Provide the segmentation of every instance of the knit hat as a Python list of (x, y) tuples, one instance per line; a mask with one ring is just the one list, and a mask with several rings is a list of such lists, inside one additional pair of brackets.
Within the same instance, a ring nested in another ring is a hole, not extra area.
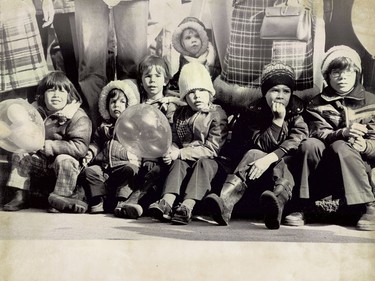
[(183, 55), (190, 55), (182, 45), (181, 42), (181, 36), (184, 31), (185, 30), (189, 28), (195, 30), (198, 34), (201, 40), (202, 44), (202, 46), (200, 50), (197, 55), (197, 56), (201, 56), (207, 50), (209, 41), (207, 33), (204, 24), (196, 18), (194, 17), (186, 17), (178, 26), (176, 30), (174, 32), (172, 36), (172, 44), (176, 51)]
[(98, 105), (99, 109), (99, 112), (104, 120), (109, 120), (110, 116), (109, 111), (107, 107), (107, 97), (111, 90), (116, 89), (123, 91), (128, 100), (128, 107), (140, 103), (140, 94), (135, 80), (131, 79), (126, 79), (124, 80), (117, 80), (109, 82), (103, 89), (99, 97)]
[(180, 96), (181, 100), (184, 100), (186, 95), (191, 91), (195, 89), (203, 89), (209, 91), (214, 97), (215, 92), (211, 78), (209, 73), (205, 66), (197, 62), (191, 62), (184, 65), (181, 70), (179, 80), (179, 86)]
[(284, 85), (288, 86), (293, 93), (295, 86), (295, 74), (294, 69), (290, 66), (278, 61), (274, 61), (264, 67), (261, 79), (261, 90), (263, 97), (268, 91), (268, 90), (277, 85)]
[(342, 57), (350, 58), (356, 67), (362, 72), (361, 61), (359, 54), (353, 49), (347, 46), (343, 45), (339, 45), (331, 48), (326, 52), (322, 61), (321, 69), (323, 76), (324, 76), (329, 66), (334, 59)]

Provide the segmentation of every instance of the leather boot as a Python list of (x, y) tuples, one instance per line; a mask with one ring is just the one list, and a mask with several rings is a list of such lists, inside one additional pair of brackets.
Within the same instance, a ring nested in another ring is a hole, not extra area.
[(375, 231), (375, 202), (371, 202), (366, 204), (366, 213), (363, 214), (359, 220), (357, 224), (357, 229), (360, 230), (371, 231)]
[(264, 213), (264, 218), (265, 224), (268, 229), (279, 229), (281, 221), (283, 210), (286, 203), (291, 199), (292, 195), (292, 189), (286, 181), (282, 183), (276, 184), (273, 191), (268, 190), (263, 192), (260, 198), (260, 203)]
[(11, 201), (4, 205), (3, 210), (6, 211), (19, 211), (19, 210), (28, 208), (27, 195), (28, 192), (25, 190), (20, 189), (16, 188), (15, 191), (13, 199)]
[(222, 188), (221, 192), (220, 197), (215, 194), (210, 194), (204, 199), (204, 203), (207, 208), (209, 213), (216, 222), (220, 225), (228, 225), (235, 204), (241, 199), (247, 188), (247, 185), (237, 176), (233, 174), (229, 174)]
[(59, 195), (54, 193), (51, 193), (48, 198), (48, 201), (51, 208), (47, 211), (52, 213), (56, 212), (73, 213), (84, 213), (86, 212), (88, 208), (88, 204), (86, 202), (85, 193), (82, 187), (78, 187), (72, 195), (68, 197)]

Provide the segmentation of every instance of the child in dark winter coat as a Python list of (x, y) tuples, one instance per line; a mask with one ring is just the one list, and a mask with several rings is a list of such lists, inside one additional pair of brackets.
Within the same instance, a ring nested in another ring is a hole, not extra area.
[[(178, 97), (169, 95), (166, 91), (166, 86), (170, 78), (169, 69), (163, 58), (153, 55), (148, 55), (143, 59), (138, 68), (138, 82), (141, 87), (141, 102), (155, 107), (165, 114), (170, 123), (172, 123), (172, 116), (178, 106), (182, 105), (186, 105), (186, 103), (181, 101)], [(162, 160), (162, 158), (143, 158), (141, 166), (135, 187), (135, 189), (123, 206), (121, 212), (121, 217), (135, 219), (141, 216), (143, 212), (143, 207), (138, 203), (148, 191), (155, 192), (162, 183), (163, 178), (167, 171), (167, 167)]]
[(230, 144), (233, 149), (232, 159), (241, 159), (233, 173), (228, 175), (220, 193), (220, 197), (213, 193), (206, 197), (205, 203), (214, 220), (221, 225), (228, 225), (235, 204), (241, 199), (248, 187), (261, 188), (266, 190), (261, 194), (260, 201), (263, 210), (266, 227), (270, 229), (279, 229), (284, 206), (291, 198), (294, 181), (293, 177), (287, 165), (286, 159), (292, 156), (294, 151), (296, 151), (302, 140), (306, 138), (308, 133), (307, 125), (300, 114), (303, 110), (303, 103), (293, 92), (295, 85), (295, 76), (294, 71), (291, 67), (280, 62), (274, 62), (265, 66), (261, 80), (261, 91), (264, 97), (239, 115), (236, 126), (240, 131), (233, 131), (232, 141)]
[(180, 53), (179, 62), (179, 68), (176, 74), (172, 78), (169, 84), (169, 88), (172, 90), (178, 90), (178, 82), (181, 70), (184, 65), (190, 62), (198, 62), (205, 66), (209, 72), (213, 81), (220, 72), (220, 67), (216, 52), (212, 44), (209, 40), (206, 29), (203, 23), (194, 17), (186, 17), (179, 25), (172, 35), (172, 44), (176, 51)]
[[(173, 116), (172, 133), (172, 147), (163, 157), (164, 162), (171, 165), (163, 189), (162, 198), (149, 206), (151, 216), (160, 220), (166, 220), (178, 224), (188, 224), (192, 217), (192, 212), (196, 202), (201, 200), (211, 188), (211, 181), (214, 177), (218, 169), (218, 165), (214, 158), (218, 156), (220, 150), (227, 138), (227, 116), (220, 106), (212, 104), (212, 100), (215, 93), (208, 71), (201, 63), (192, 62), (187, 64), (182, 68), (179, 83), (181, 100), (186, 101), (187, 105), (177, 108)], [(178, 196), (181, 196), (182, 203), (173, 214), (172, 209)]]
[(89, 164), (82, 172), (79, 183), (85, 189), (89, 202), (91, 214), (102, 213), (105, 211), (114, 212), (114, 215), (121, 217), (121, 207), (132, 192), (132, 187), (134, 178), (138, 172), (140, 163), (138, 157), (129, 152), (114, 136), (114, 130), (116, 121), (123, 111), (128, 107), (139, 103), (139, 93), (136, 83), (132, 79), (112, 81), (105, 86), (102, 91), (99, 98), (99, 112), (104, 120), (94, 134), (92, 142), (89, 146), (89, 150), (84, 159), (84, 165)]
[(30, 183), (31, 179), (44, 177), (56, 177), (56, 182), (53, 192), (49, 194), (48, 201), (51, 207), (48, 211), (55, 212), (71, 212), (82, 213), (87, 210), (87, 205), (83, 200), (84, 194), (75, 192), (77, 178), (80, 171), (80, 159), (86, 155), (91, 135), (92, 125), (90, 120), (81, 107), (82, 99), (73, 85), (63, 72), (58, 71), (49, 73), (40, 82), (37, 89), (37, 100), (34, 104), (37, 108), (44, 120), (45, 128), (45, 140), (44, 147), (35, 153), (25, 154), (13, 154), (12, 159), (12, 168), (7, 186), (15, 189), (14, 199), (4, 206), (4, 211), (17, 211), (28, 207), (28, 197), (30, 189)]
[(360, 230), (375, 230), (375, 201), (371, 179), (371, 170), (375, 165), (375, 95), (365, 91), (361, 83), (361, 61), (357, 51), (342, 45), (333, 47), (327, 51), (322, 62), (322, 73), (327, 84), (322, 93), (313, 98), (308, 104), (306, 120), (308, 121), (311, 137), (302, 143), (300, 151), (303, 160), (301, 167), (301, 180), (299, 194), (300, 199), (304, 201), (299, 210), (286, 217), (285, 224), (295, 226), (304, 225), (304, 215), (303, 210), (310, 201), (320, 199), (329, 195), (341, 201), (341, 205), (356, 206), (362, 206), (367, 209), (359, 220), (356, 227)]

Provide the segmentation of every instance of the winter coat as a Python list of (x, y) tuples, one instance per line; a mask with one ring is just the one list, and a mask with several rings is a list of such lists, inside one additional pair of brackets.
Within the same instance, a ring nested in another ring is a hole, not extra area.
[(61, 154), (67, 154), (77, 159), (78, 160), (86, 155), (90, 141), (92, 130), (92, 125), (90, 120), (86, 113), (80, 107), (80, 103), (72, 103), (65, 106), (65, 108), (53, 114), (48, 115), (43, 107), (39, 106), (38, 110), (44, 120), (45, 128), (45, 143), (44, 150), (46, 155), (50, 157), (55, 157)]
[[(182, 106), (177, 109), (173, 116), (172, 133), (172, 142), (180, 148), (180, 158), (183, 160), (190, 160), (195, 161), (201, 158), (212, 158), (217, 157), (222, 147), (226, 140), (228, 133), (227, 122), (228, 124), (227, 116), (223, 109), (218, 105), (212, 105), (207, 109), (193, 113), (190, 106)], [(181, 140), (177, 132), (180, 121), (185, 120), (186, 114), (191, 116), (188, 120), (188, 125), (191, 142), (186, 142)]]
[[(302, 100), (293, 94), (286, 109), (287, 111), (286, 116), (283, 124), (281, 128), (272, 123), (273, 115), (264, 97), (254, 104), (250, 106), (240, 114), (233, 126), (233, 129), (231, 141), (223, 152), (223, 156), (233, 161), (235, 166), (239, 162), (247, 151), (251, 149), (258, 149), (268, 153), (273, 152), (280, 158), (289, 153), (296, 150), (300, 144), (308, 135), (308, 128), (301, 114), (304, 110), (304, 106)], [(280, 131), (279, 138), (275, 138), (275, 132)]]
[(94, 133), (92, 141), (89, 146), (89, 149), (92, 153), (94, 157), (91, 164), (96, 164), (101, 165), (104, 169), (111, 167), (111, 168), (131, 163), (138, 167), (140, 163), (137, 161), (129, 160), (127, 149), (116, 139), (114, 137), (115, 120), (110, 120), (110, 115), (107, 106), (107, 97), (112, 89), (121, 89), (127, 97), (129, 106), (131, 106), (139, 103), (140, 96), (135, 83), (133, 80), (128, 79), (123, 81), (119, 80), (109, 82), (103, 89), (99, 98), (99, 112), (104, 120)]
[(348, 94), (344, 96), (340, 96), (329, 86), (324, 89), (322, 93), (311, 100), (308, 104), (307, 109), (310, 132), (310, 137), (315, 137), (323, 141), (328, 145), (337, 140), (343, 140), (343, 129), (353, 123), (367, 124), (368, 133), (365, 136), (367, 148), (361, 155), (375, 160), (375, 95), (366, 91), (363, 86), (359, 84)]

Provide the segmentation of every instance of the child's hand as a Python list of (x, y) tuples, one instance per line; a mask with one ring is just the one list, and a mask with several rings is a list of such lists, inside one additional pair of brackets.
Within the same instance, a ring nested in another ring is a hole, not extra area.
[(91, 150), (89, 150), (86, 155), (82, 160), (82, 164), (83, 166), (87, 166), (89, 162), (93, 159), (93, 154)]
[(129, 151), (127, 151), (127, 157), (130, 163), (131, 163), (139, 167), (141, 164), (141, 158), (140, 158), (136, 155), (132, 153)]
[(168, 165), (169, 165), (180, 156), (180, 149), (176, 147), (172, 146), (168, 151), (163, 157), (163, 161)]
[(367, 144), (365, 139), (363, 137), (359, 137), (355, 139), (354, 140), (352, 144), (352, 147), (355, 149), (359, 152), (363, 152), (367, 148)]
[(268, 169), (271, 164), (277, 161), (277, 155), (274, 153), (270, 153), (263, 157), (256, 160), (248, 165), (251, 166), (250, 170), (248, 174), (248, 178), (251, 180), (255, 180), (261, 177), (264, 172)]
[(362, 124), (356, 123), (354, 123), (350, 125), (350, 126), (343, 129), (343, 133), (342, 133), (345, 138), (352, 138), (356, 139), (360, 137), (363, 137), (368, 131), (367, 126)]
[(273, 114), (274, 118), (274, 123), (275, 123), (280, 126), (281, 126), (285, 118), (286, 114), (286, 108), (284, 104), (277, 102), (273, 102), (272, 105), (271, 110)]

